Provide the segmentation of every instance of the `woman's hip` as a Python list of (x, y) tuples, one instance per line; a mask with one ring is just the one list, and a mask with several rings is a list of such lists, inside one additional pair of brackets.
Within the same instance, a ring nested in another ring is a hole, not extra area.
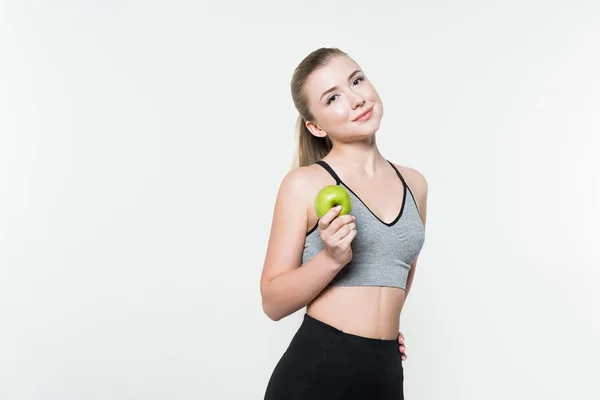
[(360, 396), (374, 399), (387, 397), (376, 397), (376, 393), (390, 392), (393, 396), (389, 399), (402, 399), (403, 367), (397, 341), (369, 338), (347, 333), (305, 314), (303, 321), (274, 370), (269, 382), (265, 399), (271, 399), (298, 396), (302, 393), (310, 393), (310, 397), (305, 398), (317, 399), (321, 396), (352, 398), (347, 396)]

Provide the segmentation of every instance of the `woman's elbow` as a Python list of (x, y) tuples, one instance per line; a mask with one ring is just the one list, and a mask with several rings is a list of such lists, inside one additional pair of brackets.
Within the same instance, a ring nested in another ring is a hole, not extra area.
[(263, 298), (262, 305), (263, 312), (268, 316), (271, 320), (276, 322), (282, 319), (283, 316), (279, 315), (280, 314), (275, 313), (269, 305), (267, 301)]
[(276, 313), (274, 311), (272, 306), (268, 300), (268, 287), (269, 281), (264, 279), (260, 286), (260, 292), (262, 300), (262, 307), (263, 311), (271, 320), (275, 321), (279, 321), (282, 317)]

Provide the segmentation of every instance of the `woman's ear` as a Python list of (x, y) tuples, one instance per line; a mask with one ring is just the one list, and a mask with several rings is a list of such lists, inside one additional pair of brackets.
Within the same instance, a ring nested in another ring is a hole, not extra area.
[(327, 136), (327, 132), (326, 132), (317, 125), (310, 121), (306, 121), (305, 124), (307, 128), (314, 136), (318, 137), (323, 138)]

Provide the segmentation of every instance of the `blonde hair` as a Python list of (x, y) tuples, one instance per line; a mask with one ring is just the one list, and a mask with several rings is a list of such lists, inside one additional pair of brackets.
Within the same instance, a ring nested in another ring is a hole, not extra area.
[(336, 56), (347, 56), (347, 54), (338, 48), (320, 48), (312, 52), (301, 61), (294, 71), (291, 82), (291, 92), (294, 105), (299, 114), (296, 124), (297, 152), (294, 160), (293, 167), (299, 167), (311, 165), (325, 157), (328, 154), (332, 147), (331, 139), (327, 136), (322, 138), (314, 136), (306, 126), (306, 121), (313, 121), (314, 118), (308, 107), (308, 100), (304, 90), (305, 83), (309, 76), (316, 70), (322, 67), (328, 63), (330, 59)]

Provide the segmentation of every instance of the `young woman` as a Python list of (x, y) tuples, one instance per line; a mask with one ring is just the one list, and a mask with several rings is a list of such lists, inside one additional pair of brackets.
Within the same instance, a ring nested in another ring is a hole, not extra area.
[[(376, 135), (383, 115), (383, 106), (378, 94), (357, 63), (341, 50), (333, 48), (321, 48), (308, 55), (296, 68), (291, 83), (292, 98), (299, 113), (297, 166), (283, 178), (277, 197), (260, 287), (264, 312), (275, 322), (307, 306), (303, 321), (271, 375), (265, 394), (265, 400), (310, 399), (403, 399), (403, 360), (405, 356), (402, 335), (399, 331), (400, 314), (413, 280), (418, 256), (424, 243), (427, 185), (425, 178), (415, 169), (394, 164), (382, 156), (376, 144)], [(326, 185), (339, 184), (351, 194), (352, 212), (341, 216), (339, 209), (333, 208), (319, 220), (314, 208), (315, 195)]]

